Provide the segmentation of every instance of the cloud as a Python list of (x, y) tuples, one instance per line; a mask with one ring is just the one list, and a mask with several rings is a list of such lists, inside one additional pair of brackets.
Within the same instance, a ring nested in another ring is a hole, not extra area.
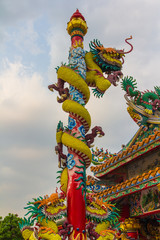
[[(24, 51), (28, 51), (30, 54), (37, 55), (41, 53), (43, 53), (43, 51), (38, 45), (38, 40), (39, 36), (37, 32), (36, 32), (34, 28), (34, 23), (31, 21), (27, 21), (29, 22), (19, 25), (21, 26), (16, 29), (16, 32), (12, 32), (14, 33), (10, 35), (10, 43), (12, 40), (16, 48), (22, 52)], [(17, 36), (18, 33), (18, 38)]]
[[(4, 117), (1, 118), (1, 121), (6, 121), (6, 114), (8, 115), (7, 121), (12, 122), (17, 121), (20, 123), (21, 121), (28, 122), (32, 118), (38, 118), (39, 116), (39, 121), (46, 118), (47, 121), (51, 123), (51, 120), (44, 114), (49, 108), (53, 108), (57, 103), (53, 101), (50, 101), (51, 95), (47, 87), (43, 85), (43, 80), (40, 74), (36, 73), (37, 72), (32, 72), (32, 69), (26, 67), (19, 62), (12, 63), (7, 60), (3, 62), (3, 69), (0, 73), (0, 92), (1, 90), (0, 101), (1, 107), (6, 111)], [(56, 97), (54, 93), (52, 95), (55, 100), (55, 96)], [(15, 110), (17, 111), (15, 115)], [(43, 115), (42, 113), (43, 110)]]
[[(54, 191), (56, 184), (56, 171), (52, 170), (57, 168), (57, 158), (54, 153), (56, 125), (62, 117), (61, 107), (56, 102), (56, 97), (54, 93), (50, 93), (46, 86), (44, 86), (42, 77), (37, 73), (27, 68), (19, 62), (12, 63), (7, 60), (3, 63), (3, 68), (0, 73), (0, 107), (1, 111), (0, 126), (0, 132), (1, 136), (0, 145), (0, 155), (1, 159), (0, 178), (1, 186), (0, 184), (1, 196), (3, 191), (3, 196), (1, 199), (1, 214), (6, 214), (11, 209), (18, 212), (19, 211), (18, 204), (22, 207), (26, 200), (26, 196), (31, 193), (36, 197), (40, 192), (43, 196), (48, 189), (50, 192)], [(54, 112), (57, 107), (56, 114)], [(18, 203), (14, 204), (16, 200)]]
[(0, 4), (1, 22), (6, 25), (15, 25), (18, 21), (26, 19), (33, 19), (41, 14), (42, 11), (45, 4), (45, 1), (43, 0), (35, 0), (34, 2), (30, 0), (23, 2), (25, 1), (15, 0), (13, 5), (10, 0), (1, 0)]
[[(53, 84), (53, 80), (55, 83), (57, 78), (55, 69), (57, 66), (61, 66), (61, 63), (67, 63), (68, 65), (68, 53), (70, 46), (70, 39), (69, 35), (67, 35), (66, 31), (61, 29), (57, 32), (56, 33), (54, 29), (52, 30), (50, 30), (50, 32), (47, 37), (48, 45), (49, 43), (50, 49), (49, 55), (50, 57), (50, 67), (49, 76)], [(64, 42), (64, 38), (66, 39)]]

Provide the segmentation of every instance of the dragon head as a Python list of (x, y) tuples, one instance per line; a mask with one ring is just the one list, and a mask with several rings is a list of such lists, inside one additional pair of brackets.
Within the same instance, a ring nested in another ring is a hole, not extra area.
[(118, 220), (119, 214), (117, 213), (118, 209), (116, 208), (114, 204), (111, 204), (107, 202), (104, 202), (103, 199), (96, 198), (89, 195), (87, 195), (87, 203), (86, 212), (86, 216), (88, 220), (91, 220), (96, 223), (104, 221), (105, 222), (110, 222), (111, 225), (115, 225), (114, 224), (119, 221)]
[(123, 50), (118, 50), (114, 48), (106, 48), (101, 44), (99, 40), (95, 40), (91, 41), (89, 45), (90, 47), (90, 52), (87, 52), (85, 56), (86, 66), (87, 66), (86, 79), (88, 86), (94, 87), (93, 92), (94, 96), (99, 97), (97, 98), (102, 97), (105, 92), (110, 86), (112, 83), (115, 87), (116, 85), (119, 80), (123, 75), (121, 71), (124, 60), (125, 54), (132, 52), (133, 46), (127, 41), (133, 38), (132, 37), (125, 39), (125, 42), (131, 46), (131, 48), (127, 53)]
[[(45, 239), (61, 239), (59, 235), (58, 234), (58, 225), (61, 225), (66, 218), (66, 211), (67, 211), (66, 207), (64, 203), (65, 197), (65, 195), (62, 191), (59, 195), (57, 192), (50, 195), (51, 196), (45, 195), (47, 196), (41, 197), (41, 196), (35, 199), (34, 198), (32, 202), (28, 202), (27, 207), (24, 208), (28, 210), (28, 213), (25, 215), (29, 215), (28, 219), (24, 218), (21, 222), (20, 226), (24, 239), (29, 240), (27, 239), (32, 239), (32, 235), (44, 238)], [(46, 237), (50, 236), (50, 238)]]
[(129, 53), (133, 50), (133, 46), (127, 41), (133, 38), (132, 37), (125, 39), (125, 42), (128, 43), (131, 47), (131, 49), (127, 52), (126, 52), (123, 50), (117, 50), (114, 48), (105, 48), (100, 42), (100, 41), (94, 39), (94, 40), (90, 42), (89, 47), (90, 45), (90, 50), (93, 55), (93, 58), (97, 65), (101, 68), (102, 72), (109, 73), (113, 72), (114, 71), (120, 71), (124, 62), (123, 56), (124, 58), (125, 54)]
[(66, 207), (64, 203), (64, 195), (63, 193), (57, 194), (59, 193), (54, 193), (49, 196), (48, 195), (44, 196), (44, 198), (35, 199), (35, 200), (32, 204), (33, 207), (33, 204), (35, 209), (36, 207), (38, 212), (42, 212), (46, 218), (50, 219), (54, 221), (56, 221), (60, 218), (63, 218), (66, 214)]
[[(87, 196), (87, 200), (86, 215), (88, 221), (92, 223), (92, 226), (89, 226), (87, 227), (91, 229), (88, 229), (90, 234), (93, 233), (97, 240), (110, 239), (117, 239), (118, 235), (117, 233), (118, 233), (119, 217), (118, 210), (115, 206), (115, 204), (113, 204), (103, 201), (102, 197), (101, 199), (90, 194), (87, 195)], [(97, 233), (97, 235), (94, 234)], [(99, 238), (98, 236), (99, 234)]]

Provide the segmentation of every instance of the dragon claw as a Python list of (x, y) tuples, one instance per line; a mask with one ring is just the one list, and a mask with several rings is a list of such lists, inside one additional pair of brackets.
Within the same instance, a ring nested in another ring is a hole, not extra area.
[(91, 143), (90, 148), (94, 147), (94, 144), (92, 144)]
[(100, 134), (99, 136), (98, 134), (98, 137), (102, 137), (104, 136)]
[(61, 103), (65, 101), (67, 98), (67, 94), (61, 94), (59, 98), (57, 95), (57, 102)]

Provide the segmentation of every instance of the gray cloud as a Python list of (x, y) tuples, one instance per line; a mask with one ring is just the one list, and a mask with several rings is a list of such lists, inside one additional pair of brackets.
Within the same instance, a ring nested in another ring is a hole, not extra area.
[[(11, 209), (15, 212), (19, 212), (18, 205), (22, 207), (20, 202), (24, 202), (25, 196), (29, 194), (45, 194), (44, 188), (49, 189), (53, 191), (55, 187), (56, 172), (52, 170), (57, 168), (57, 159), (55, 159), (54, 150), (56, 125), (61, 117), (60, 109), (54, 114), (54, 110), (57, 106), (55, 95), (50, 93), (42, 84), (41, 78), (38, 74), (34, 73), (30, 75), (22, 64), (18, 63), (14, 63), (7, 62), (5, 69), (2, 70), (0, 74), (0, 87), (1, 91), (0, 104), (1, 109), (0, 130), (1, 135), (0, 146), (1, 163), (0, 174), (0, 180), (1, 184), (0, 189), (0, 195), (4, 195), (1, 199), (1, 205), (0, 214), (5, 215)], [(40, 185), (43, 186), (41, 191)]]

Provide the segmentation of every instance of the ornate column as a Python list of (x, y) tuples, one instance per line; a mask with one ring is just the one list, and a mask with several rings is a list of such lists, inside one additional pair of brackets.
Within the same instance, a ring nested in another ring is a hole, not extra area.
[[(70, 234), (70, 239), (85, 239), (86, 237), (85, 229), (86, 217), (86, 204), (85, 200), (86, 196), (86, 188), (85, 184), (86, 180), (86, 160), (87, 158), (84, 153), (82, 154), (81, 150), (73, 147), (68, 147), (67, 163), (68, 173), (67, 203), (67, 214), (69, 223), (73, 225), (73, 231), (71, 235)], [(68, 23), (67, 28), (68, 33), (71, 37), (71, 46), (69, 54), (69, 68), (73, 69), (85, 82), (86, 74), (85, 51), (83, 49), (83, 37), (87, 32), (87, 25), (84, 18), (81, 14), (78, 10), (73, 14)], [(75, 137), (72, 141), (81, 140), (81, 144), (79, 141), (79, 147), (85, 140), (85, 134), (89, 127), (87, 123), (81, 115), (79, 117), (80, 111), (86, 112), (85, 105), (86, 104), (84, 96), (74, 85), (69, 85), (70, 104), (73, 104), (73, 110), (69, 112), (68, 124), (69, 134)], [(76, 112), (76, 107), (79, 108), (79, 113)], [(79, 80), (75, 78), (75, 82)]]

